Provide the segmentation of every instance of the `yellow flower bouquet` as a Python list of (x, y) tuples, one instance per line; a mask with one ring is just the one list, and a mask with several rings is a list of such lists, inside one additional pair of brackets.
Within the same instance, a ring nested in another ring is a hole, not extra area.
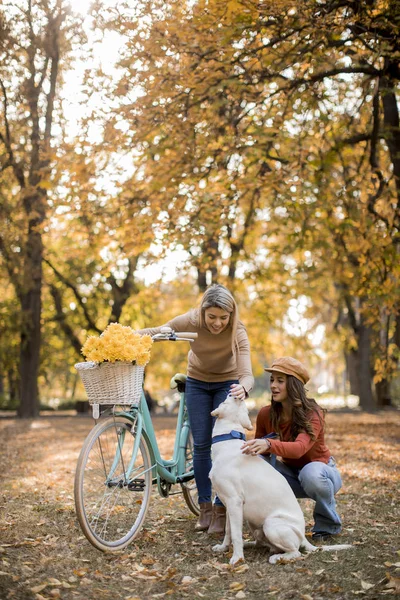
[(138, 405), (141, 397), (145, 365), (149, 362), (153, 339), (148, 335), (140, 335), (131, 328), (117, 323), (111, 323), (100, 336), (89, 336), (81, 350), (87, 361), (75, 365), (83, 382), (90, 403), (95, 405), (102, 404), (121, 404)]
[(134, 331), (131, 327), (122, 325), (118, 323), (111, 323), (100, 336), (89, 336), (84, 345), (81, 351), (87, 360), (99, 363), (121, 361), (133, 363), (144, 367), (150, 361), (150, 353), (153, 342), (149, 335), (142, 336)]

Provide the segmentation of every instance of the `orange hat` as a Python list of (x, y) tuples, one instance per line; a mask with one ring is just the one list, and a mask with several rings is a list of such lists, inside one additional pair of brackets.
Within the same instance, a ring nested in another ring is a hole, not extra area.
[(291, 357), (282, 357), (274, 360), (270, 368), (266, 368), (263, 370), (270, 372), (278, 372), (293, 376), (299, 380), (304, 384), (308, 382), (310, 378), (309, 374), (307, 370), (301, 362)]

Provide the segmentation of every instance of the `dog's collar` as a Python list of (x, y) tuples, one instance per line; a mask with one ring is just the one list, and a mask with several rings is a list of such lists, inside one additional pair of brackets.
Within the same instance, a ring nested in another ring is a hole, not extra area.
[(234, 430), (233, 429), (230, 433), (224, 434), (219, 435), (212, 437), (212, 444), (233, 439), (242, 440), (246, 440), (246, 437), (244, 433)]

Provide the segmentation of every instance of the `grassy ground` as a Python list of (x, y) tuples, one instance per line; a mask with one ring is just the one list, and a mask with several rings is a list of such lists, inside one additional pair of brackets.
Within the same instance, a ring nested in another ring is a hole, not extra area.
[[(217, 600), (237, 598), (283, 600), (290, 599), (313, 600), (393, 597), (400, 593), (399, 488), (398, 449), (400, 426), (400, 412), (384, 412), (374, 415), (355, 413), (332, 413), (327, 416), (328, 443), (338, 462), (343, 478), (343, 487), (338, 496), (338, 504), (344, 526), (340, 542), (354, 544), (350, 551), (315, 553), (290, 564), (270, 565), (265, 551), (251, 549), (246, 551), (246, 562), (233, 569), (228, 564), (229, 555), (212, 555), (210, 538), (204, 533), (194, 533), (195, 517), (188, 511), (180, 494), (161, 500), (154, 491), (148, 519), (138, 538), (122, 553), (111, 555), (103, 554), (94, 549), (83, 536), (76, 521), (73, 502), (73, 476), (80, 447), (93, 422), (85, 417), (43, 417), (33, 420), (0, 419), (0, 453), (3, 473), (0, 491), (0, 596), (2, 600), (26, 599), (101, 600), (105, 599), (186, 598), (196, 597)], [(155, 422), (162, 451), (168, 455), (173, 437), (174, 418), (155, 417)], [(311, 527), (312, 501), (302, 500), (307, 526)]]

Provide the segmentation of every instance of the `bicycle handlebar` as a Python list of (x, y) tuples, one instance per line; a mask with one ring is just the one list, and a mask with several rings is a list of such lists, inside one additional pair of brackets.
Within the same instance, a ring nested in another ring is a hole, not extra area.
[(191, 338), (192, 340), (197, 339), (198, 335), (197, 333), (191, 332), (175, 332), (175, 335), (177, 339), (187, 338)]
[(198, 336), (198, 334), (194, 332), (176, 332), (172, 330), (164, 331), (160, 333), (153, 335), (152, 338), (154, 342), (161, 341), (186, 341), (193, 342)]

